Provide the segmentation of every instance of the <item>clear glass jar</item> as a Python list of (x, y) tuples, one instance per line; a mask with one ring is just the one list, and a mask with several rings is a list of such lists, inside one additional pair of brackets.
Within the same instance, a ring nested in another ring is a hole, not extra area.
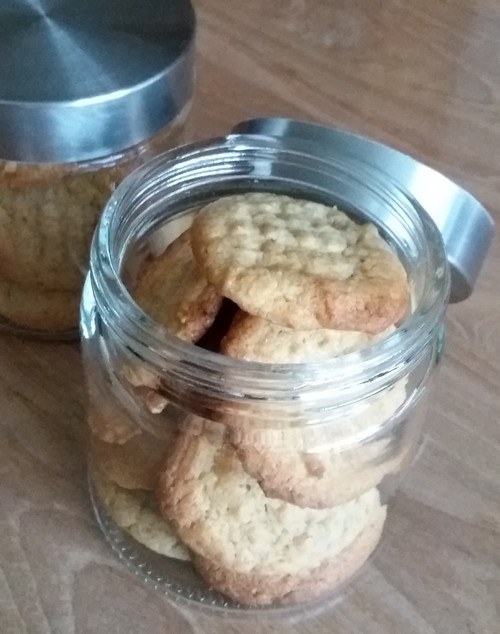
[[(168, 595), (226, 610), (252, 606), (280, 608), (332, 595), (352, 577), (372, 555), (381, 536), (391, 496), (400, 477), (416, 455), (425, 418), (425, 406), (437, 360), (449, 287), (449, 274), (441, 237), (435, 225), (417, 204), (386, 177), (364, 164), (322, 157), (311, 145), (260, 136), (235, 135), (171, 151), (136, 171), (114, 193), (102, 217), (92, 247), (91, 264), (82, 299), (81, 328), (89, 397), (89, 479), (96, 516), (112, 548), (137, 574)], [(374, 222), (405, 263), (412, 291), (413, 311), (388, 337), (363, 350), (325, 361), (300, 364), (272, 365), (232, 359), (177, 339), (155, 323), (134, 302), (128, 290), (141, 261), (158, 253), (190, 224), (194, 213), (206, 202), (231, 193), (255, 190), (282, 193), (332, 204), (360, 218)]]
[(0, 160), (0, 328), (12, 332), (52, 338), (74, 338), (77, 332), (79, 307), (83, 282), (87, 270), (91, 240), (100, 214), (111, 194), (124, 177), (154, 156), (183, 142), (186, 120), (191, 105), (186, 105), (171, 122), (152, 137), (135, 146), (108, 156), (90, 161), (70, 163), (26, 163)]

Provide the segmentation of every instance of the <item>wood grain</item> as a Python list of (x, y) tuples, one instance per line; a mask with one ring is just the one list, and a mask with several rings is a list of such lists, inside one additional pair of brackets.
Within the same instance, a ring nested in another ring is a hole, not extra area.
[[(434, 390), (424, 450), (395, 498), (379, 555), (337, 601), (298, 618), (223, 618), (173, 604), (140, 583), (109, 553), (92, 516), (86, 491), (83, 434), (84, 395), (78, 347), (0, 338), (0, 633), (5, 634), (130, 634), (245, 634), (326, 633), (363, 634), (500, 634), (500, 241), (497, 236), (472, 300), (449, 308), (447, 324), (447, 349)], [(315, 120), (366, 134), (410, 153), (460, 182), (478, 196), (500, 222), (500, 46), (500, 4), (494, 0), (335, 0), (231, 0), (198, 0), (198, 87), (193, 123), (196, 138), (223, 133), (242, 118), (271, 114)]]

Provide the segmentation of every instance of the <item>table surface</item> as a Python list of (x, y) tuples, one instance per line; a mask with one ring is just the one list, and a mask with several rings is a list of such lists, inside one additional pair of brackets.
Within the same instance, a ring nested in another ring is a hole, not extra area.
[[(79, 351), (77, 345), (45, 344), (0, 337), (0, 633), (5, 634), (87, 633), (152, 634), (314, 633), (371, 634), (500, 634), (500, 240), (496, 238), (472, 299), (447, 310), (447, 346), (430, 412), (424, 449), (394, 500), (383, 543), (375, 559), (335, 604), (295, 619), (266, 617), (226, 618), (172, 604), (134, 578), (109, 552), (91, 514), (86, 488), (83, 445), (84, 399)], [(198, 81), (194, 120), (196, 138), (227, 132), (236, 121), (259, 115), (291, 116), (331, 124), (365, 134), (409, 153), (440, 170), (472, 191), (500, 222), (500, 4), (494, 0), (251, 0), (198, 0)]]

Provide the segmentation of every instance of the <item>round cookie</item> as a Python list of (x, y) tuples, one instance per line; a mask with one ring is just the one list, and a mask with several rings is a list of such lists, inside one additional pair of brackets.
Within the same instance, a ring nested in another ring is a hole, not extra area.
[(245, 470), (257, 480), (267, 496), (284, 500), (299, 506), (320, 509), (344, 503), (355, 498), (379, 484), (385, 476), (399, 471), (407, 458), (408, 448), (391, 436), (371, 439), (371, 435), (392, 416), (405, 401), (406, 393), (404, 382), (400, 382), (390, 390), (375, 397), (366, 403), (363, 411), (344, 419), (297, 428), (279, 429), (252, 428), (251, 421), (243, 417), (230, 424), (229, 438)]
[[(324, 508), (343, 503), (378, 485), (385, 476), (398, 470), (407, 454), (398, 444), (386, 438), (367, 442), (353, 447), (352, 440), (384, 423), (404, 402), (407, 395), (404, 382), (364, 403), (366, 409), (352, 418), (298, 428), (270, 429), (255, 426), (250, 418), (266, 416), (255, 406), (224, 420), (231, 429), (230, 439), (245, 469), (258, 480), (267, 495), (285, 500), (296, 505), (314, 508)], [(388, 335), (394, 330), (392, 326), (378, 336), (365, 333), (323, 329), (311, 331), (299, 331), (276, 325), (263, 319), (239, 312), (221, 345), (222, 353), (252, 361), (274, 363), (300, 363), (330, 358), (363, 349)]]
[(145, 491), (131, 491), (121, 488), (101, 474), (94, 472), (92, 476), (96, 490), (109, 515), (114, 522), (139, 542), (151, 550), (165, 556), (183, 560), (189, 560), (190, 556), (188, 551), (177, 537), (168, 522), (163, 519), (159, 512), (153, 495)]
[(377, 544), (385, 518), (385, 507), (381, 506), (378, 491), (374, 489), (347, 504), (330, 509), (304, 509), (279, 500), (267, 498), (256, 481), (245, 472), (231, 447), (218, 436), (185, 434), (180, 435), (164, 470), (159, 477), (158, 496), (161, 513), (171, 522), (179, 536), (193, 553), (193, 561), (200, 573), (212, 587), (245, 604), (262, 605), (285, 600), (298, 601), (332, 591), (362, 565)]
[(231, 299), (246, 312), (285, 326), (300, 329), (330, 328), (378, 333), (400, 320), (409, 308), (409, 290), (405, 269), (372, 224), (358, 224), (336, 208), (269, 193), (248, 193), (219, 199), (209, 204), (195, 217), (191, 230), (191, 241), (194, 256), (205, 277), (223, 295)]
[(190, 244), (190, 234), (188, 230), (171, 243), (161, 255), (150, 261), (145, 262), (132, 291), (133, 298), (152, 319), (183, 340), (191, 342), (197, 341), (209, 328), (213, 322), (222, 303), (222, 296), (204, 278), (194, 260)]
[(378, 335), (373, 335), (364, 332), (333, 330), (334, 329), (297, 330), (278, 325), (258, 317), (239, 311), (236, 316), (221, 343), (221, 352), (226, 355), (250, 361), (266, 363), (300, 363), (320, 361), (357, 351), (375, 343), (389, 334), (394, 330), (392, 326)]
[(14, 327), (25, 328), (34, 331), (57, 333), (76, 329), (78, 325), (78, 320), (80, 301), (80, 293), (73, 291), (48, 291), (22, 286), (0, 277), (0, 315), (10, 321)]
[(123, 444), (103, 442), (93, 435), (90, 440), (90, 450), (93, 464), (110, 480), (121, 487), (127, 489), (140, 489), (150, 491), (155, 489), (158, 475), (160, 468), (174, 436), (174, 431), (169, 441), (162, 443), (154, 435), (143, 433), (136, 435)]
[(353, 541), (331, 560), (317, 567), (297, 583), (297, 578), (285, 578), (281, 575), (262, 575), (250, 576), (245, 573), (239, 573), (229, 568), (225, 568), (218, 563), (200, 556), (195, 556), (195, 564), (197, 569), (204, 578), (209, 579), (213, 587), (234, 600), (255, 606), (268, 605), (277, 601), (283, 604), (300, 603), (317, 599), (323, 595), (340, 589), (366, 562), (375, 550), (380, 540), (385, 521), (385, 506), (357, 536)]

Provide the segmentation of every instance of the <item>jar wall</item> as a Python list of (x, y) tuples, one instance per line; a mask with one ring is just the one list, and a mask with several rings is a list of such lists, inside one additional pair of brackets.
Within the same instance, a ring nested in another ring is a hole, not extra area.
[(67, 338), (76, 336), (78, 324), (78, 311), (83, 280), (88, 267), (90, 242), (100, 215), (108, 199), (121, 180), (141, 164), (155, 155), (183, 141), (188, 105), (170, 124), (142, 144), (111, 156), (85, 163), (55, 164), (37, 164), (0, 161), (0, 328), (15, 333), (48, 338)]

